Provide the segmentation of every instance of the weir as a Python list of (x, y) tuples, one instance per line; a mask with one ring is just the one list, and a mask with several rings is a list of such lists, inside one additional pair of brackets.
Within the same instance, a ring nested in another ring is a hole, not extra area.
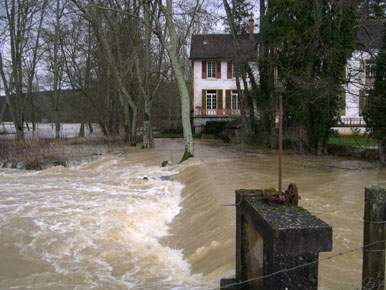
[(262, 290), (301, 289), (306, 290), (317, 289), (318, 283), (318, 264), (319, 252), (332, 251), (332, 227), (299, 206), (273, 205), (264, 200), (264, 190), (236, 190), (236, 277), (232, 279), (221, 279), (221, 289), (247, 289)]

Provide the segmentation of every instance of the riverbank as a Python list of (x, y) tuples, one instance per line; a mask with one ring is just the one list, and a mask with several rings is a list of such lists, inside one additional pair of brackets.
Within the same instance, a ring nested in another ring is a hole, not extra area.
[(69, 166), (77, 164), (82, 161), (92, 160), (101, 155), (111, 153), (116, 154), (126, 151), (129, 146), (119, 139), (108, 139), (100, 137), (96, 138), (80, 138), (58, 139), (34, 138), (22, 140), (18, 140), (7, 138), (0, 138), (0, 168), (12, 168), (32, 170), (42, 170), (54, 166)]

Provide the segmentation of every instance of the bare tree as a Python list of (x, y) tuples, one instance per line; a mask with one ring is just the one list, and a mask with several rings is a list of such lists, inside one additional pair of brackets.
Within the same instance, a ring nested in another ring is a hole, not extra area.
[[(152, 108), (153, 98), (158, 88), (161, 81), (162, 70), (162, 66), (164, 58), (164, 47), (162, 46), (156, 45), (156, 49), (157, 53), (154, 53), (154, 57), (152, 59), (152, 31), (155, 17), (159, 17), (159, 12), (155, 6), (151, 6), (149, 0), (142, 1), (144, 20), (144, 36), (143, 41), (144, 45), (138, 45), (134, 46), (136, 57), (135, 65), (140, 91), (144, 102), (143, 131), (143, 142), (142, 144), (143, 148), (152, 148), (154, 145), (152, 130)], [(143, 54), (140, 58), (141, 50), (143, 50)]]
[[(3, 46), (0, 55), (0, 72), (6, 96), (6, 99), (10, 109), (15, 127), (18, 139), (24, 139), (24, 109), (28, 94), (32, 91), (32, 86), (36, 71), (36, 67), (38, 59), (38, 51), (40, 48), (40, 39), (41, 29), (47, 6), (49, 0), (22, 0), (18, 1), (12, 0), (4, 0), (2, 9), (4, 10), (6, 15), (5, 19), (7, 30), (7, 45)], [(9, 51), (10, 56), (9, 60), (4, 57)], [(29, 60), (29, 70), (26, 69), (26, 61)]]
[(55, 137), (56, 139), (60, 138), (60, 103), (64, 70), (64, 61), (61, 48), (61, 44), (62, 36), (61, 38), (62, 28), (62, 20), (64, 13), (66, 5), (66, 1), (62, 0), (54, 0), (52, 4), (53, 4), (53, 16), (54, 14), (53, 22), (54, 20), (53, 26), (54, 28), (52, 32), (48, 29), (45, 35), (46, 36), (47, 50), (47, 56), (46, 60), (48, 65), (51, 76), (51, 87), (53, 92), (52, 107), (54, 116), (53, 117), (55, 125)]
[[(181, 100), (181, 109), (182, 123), (185, 146), (185, 150), (181, 162), (188, 159), (193, 156), (193, 138), (190, 118), (191, 104), (191, 97), (184, 76), (184, 71), (182, 65), (183, 62), (179, 54), (179, 45), (182, 40), (178, 38), (176, 20), (174, 16), (174, 8), (172, 0), (167, 0), (166, 5), (160, 0), (157, 1), (157, 3), (165, 20), (165, 25), (167, 33), (163, 33), (162, 24), (159, 18), (157, 20), (157, 35), (160, 41), (167, 51), (178, 86)], [(188, 35), (196, 17), (198, 11), (202, 4), (202, 1), (197, 0), (192, 10), (191, 14), (190, 23), (186, 31), (186, 35)]]

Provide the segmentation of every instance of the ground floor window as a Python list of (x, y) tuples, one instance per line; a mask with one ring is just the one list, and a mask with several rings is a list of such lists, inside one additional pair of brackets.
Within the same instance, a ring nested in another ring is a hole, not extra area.
[(212, 109), (212, 110), (217, 108), (217, 95), (216, 91), (207, 91), (207, 96), (206, 94), (207, 102), (207, 109)]
[(235, 110), (239, 110), (240, 108), (240, 98), (239, 98), (237, 90), (232, 90), (232, 95), (231, 93), (232, 99), (232, 109)]

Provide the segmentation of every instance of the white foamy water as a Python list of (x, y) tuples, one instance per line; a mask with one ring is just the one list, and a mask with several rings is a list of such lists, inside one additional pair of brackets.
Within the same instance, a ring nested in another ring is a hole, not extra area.
[(0, 289), (174, 289), (203, 289), (203, 278), (201, 274), (192, 275), (190, 265), (184, 258), (182, 251), (170, 245), (164, 245), (160, 240), (169, 233), (169, 225), (180, 210), (180, 202), (183, 185), (176, 181), (166, 180), (161, 176), (170, 176), (177, 173), (177, 169), (132, 165), (126, 160), (110, 157), (72, 168), (55, 167), (39, 172), (29, 172), (13, 170), (0, 170), (0, 177), (0, 271)]

